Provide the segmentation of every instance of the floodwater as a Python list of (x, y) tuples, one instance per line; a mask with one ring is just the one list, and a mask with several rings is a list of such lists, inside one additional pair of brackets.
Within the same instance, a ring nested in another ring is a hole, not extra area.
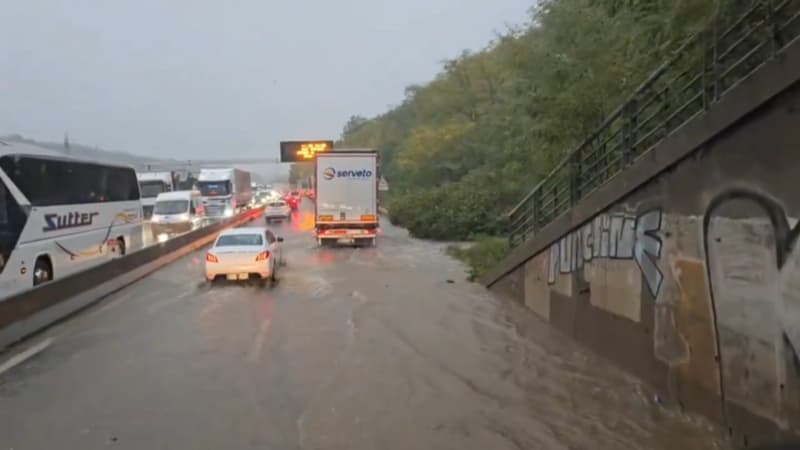
[(317, 249), (309, 233), (314, 219), (306, 205), (291, 223), (272, 226), (285, 240), (286, 261), (277, 286), (262, 288), (255, 285), (224, 283), (210, 287), (203, 283), (204, 250), (195, 252), (118, 292), (86, 312), (19, 346), (14, 353), (39, 345), (44, 350), (0, 376), (0, 449), (108, 448), (129, 449), (498, 449), (660, 449), (703, 450), (725, 448), (720, 432), (700, 418), (683, 415), (658, 403), (648, 389), (604, 360), (588, 352), (520, 306), (494, 297), (479, 285), (466, 282), (464, 267), (444, 254), (442, 246), (409, 238), (404, 230), (385, 225), (376, 248)]

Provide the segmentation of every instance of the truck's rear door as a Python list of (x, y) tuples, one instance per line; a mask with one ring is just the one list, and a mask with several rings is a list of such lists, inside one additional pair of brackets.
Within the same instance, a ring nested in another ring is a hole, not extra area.
[(372, 152), (366, 153), (329, 153), (317, 155), (316, 173), (317, 187), (316, 197), (317, 223), (354, 223), (377, 222), (377, 208), (376, 153)]

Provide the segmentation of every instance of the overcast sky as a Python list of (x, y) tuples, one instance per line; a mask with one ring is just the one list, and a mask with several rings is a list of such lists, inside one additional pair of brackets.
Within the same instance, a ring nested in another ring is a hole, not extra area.
[(456, 56), (463, 48), (480, 49), (508, 24), (525, 23), (532, 0), (131, 0), (0, 0), (0, 134), (19, 133), (36, 139), (60, 141), (67, 130), (72, 141), (151, 156), (166, 156), (184, 159), (235, 156), (277, 155), (277, 143), (284, 138), (337, 138), (345, 121), (353, 114), (373, 116), (402, 101), (404, 86), (429, 80), (440, 70), (442, 60)]

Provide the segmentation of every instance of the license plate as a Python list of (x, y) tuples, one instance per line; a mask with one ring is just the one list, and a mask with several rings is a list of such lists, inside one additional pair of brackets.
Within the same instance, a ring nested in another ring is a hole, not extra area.
[(227, 280), (233, 281), (238, 280), (246, 280), (250, 277), (248, 273), (241, 273), (239, 274), (227, 274), (226, 276)]
[(338, 238), (338, 243), (343, 244), (352, 244), (356, 241), (352, 238), (340, 238), (339, 240)]

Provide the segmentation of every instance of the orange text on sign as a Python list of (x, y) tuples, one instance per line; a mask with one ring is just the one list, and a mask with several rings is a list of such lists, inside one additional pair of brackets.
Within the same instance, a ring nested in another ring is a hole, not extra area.
[(296, 153), (303, 159), (313, 159), (314, 155), (319, 152), (324, 152), (328, 150), (328, 144), (324, 143), (304, 143)]

